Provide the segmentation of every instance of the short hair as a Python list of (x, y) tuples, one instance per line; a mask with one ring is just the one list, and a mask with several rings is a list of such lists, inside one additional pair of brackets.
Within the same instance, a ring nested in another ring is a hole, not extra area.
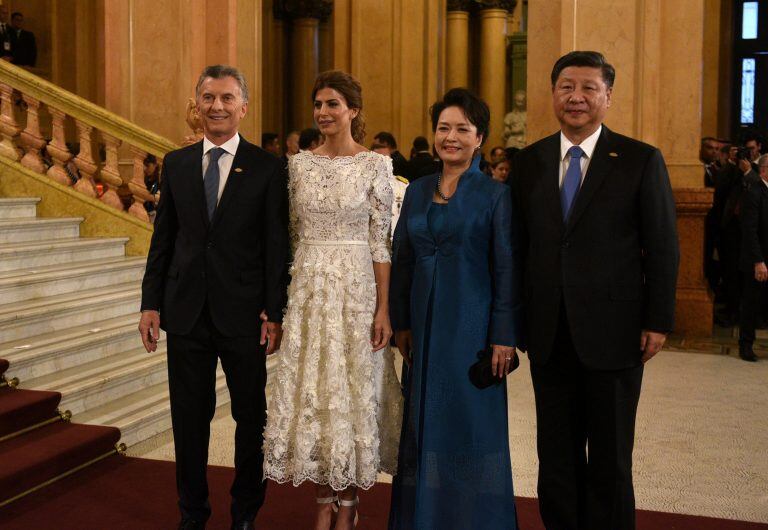
[(482, 144), (487, 140), (490, 121), (490, 111), (486, 102), (467, 89), (463, 88), (453, 88), (444, 94), (443, 98), (435, 103), (430, 108), (430, 112), (433, 132), (436, 130), (440, 115), (444, 110), (450, 107), (456, 107), (460, 108), (470, 123), (476, 127), (479, 135), (482, 135)]
[(22, 13), (17, 11), (18, 12), (13, 12), (11, 15), (11, 19), (13, 19), (18, 16), (24, 17)]
[(299, 136), (300, 135), (300, 131), (296, 130), (291, 130), (286, 136), (286, 138), (290, 137), (290, 136), (295, 134), (295, 135)]
[(263, 132), (261, 138), (261, 144), (262, 148), (266, 148), (267, 146), (271, 144), (278, 139), (278, 134), (269, 132)]
[(608, 88), (612, 88), (615, 80), (615, 70), (613, 66), (607, 62), (605, 58), (600, 52), (592, 51), (573, 51), (557, 59), (555, 64), (551, 73), (551, 85), (554, 87), (562, 71), (568, 67), (583, 67), (600, 68), (603, 79)]
[(299, 148), (303, 150), (309, 149), (309, 148), (313, 142), (319, 142), (321, 135), (320, 130), (313, 128), (308, 128), (301, 131), (299, 137)]
[(701, 140), (701, 145), (703, 145), (707, 142), (713, 141), (719, 143), (719, 140), (713, 137), (709, 136), (705, 137), (704, 136)]
[(151, 154), (147, 154), (147, 155), (143, 161), (144, 165), (152, 164), (156, 164), (158, 163), (157, 158), (155, 155)]
[(393, 149), (397, 149), (397, 143), (393, 134), (387, 131), (383, 131), (378, 133), (374, 136), (374, 140), (375, 140)]
[(490, 152), (492, 155), (495, 151), (500, 150), (503, 152), (504, 152), (504, 147), (498, 145), (491, 148)]
[(317, 77), (312, 91), (312, 101), (314, 102), (318, 91), (324, 88), (328, 88), (338, 91), (344, 98), (347, 106), (351, 109), (357, 109), (358, 113), (351, 123), (351, 133), (354, 140), (358, 143), (362, 143), (365, 138), (365, 123), (363, 113), (362, 87), (359, 81), (352, 75), (340, 70), (331, 70), (320, 73)]
[(413, 149), (416, 151), (429, 151), (429, 142), (425, 137), (421, 136), (417, 136), (413, 141)]
[(743, 145), (746, 145), (747, 142), (754, 141), (762, 146), (766, 145), (764, 139), (759, 133), (750, 131), (743, 134), (742, 141)]
[(503, 157), (496, 160), (490, 162), (489, 164), (492, 169), (496, 169), (496, 167), (502, 163), (506, 163), (510, 165), (510, 170), (511, 168), (511, 162), (507, 157)]
[(200, 89), (205, 79), (209, 77), (215, 79), (219, 79), (227, 77), (233, 77), (237, 82), (240, 89), (242, 98), (244, 103), (248, 103), (248, 91), (247, 84), (243, 75), (237, 68), (227, 65), (218, 64), (205, 67), (200, 76), (196, 85), (195, 92), (196, 99), (199, 99), (200, 93)]

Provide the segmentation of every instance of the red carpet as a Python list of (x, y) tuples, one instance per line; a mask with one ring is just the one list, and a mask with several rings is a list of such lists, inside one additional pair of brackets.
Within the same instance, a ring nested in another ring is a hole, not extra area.
[[(177, 520), (174, 463), (114, 456), (0, 510), (0, 520), (4, 530), (54, 529), (61, 530), (172, 530)], [(303, 530), (311, 527), (314, 505), (312, 484), (305, 484), (298, 488), (270, 483), (266, 503), (256, 520), (258, 530)], [(768, 530), (768, 524), (751, 523), (655, 512), (638, 511), (638, 530)], [(207, 527), (212, 530), (229, 529), (228, 507), (229, 503), (228, 491), (233, 475), (232, 468), (210, 466), (209, 477), (213, 515)], [(360, 530), (385, 530), (390, 491), (389, 485), (381, 484), (361, 494), (361, 512)], [(536, 499), (517, 498), (521, 530), (544, 530), (538, 515)]]
[(54, 392), (33, 391), (5, 388), (0, 388), (0, 437), (58, 416), (56, 410), (61, 398), (61, 394)]

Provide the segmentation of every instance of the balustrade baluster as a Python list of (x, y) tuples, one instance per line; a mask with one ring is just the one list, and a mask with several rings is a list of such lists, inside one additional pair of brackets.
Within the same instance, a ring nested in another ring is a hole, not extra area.
[(78, 154), (74, 161), (80, 173), (80, 177), (74, 186), (76, 190), (84, 194), (93, 197), (97, 197), (94, 179), (98, 166), (93, 156), (92, 149), (92, 137), (93, 127), (79, 120), (75, 120), (79, 135), (80, 149)]
[(99, 176), (100, 181), (104, 187), (104, 192), (100, 198), (104, 203), (117, 209), (123, 210), (123, 204), (116, 190), (123, 184), (118, 167), (118, 155), (117, 150), (122, 142), (118, 139), (108, 134), (101, 132), (103, 140), (104, 138), (106, 153), (106, 159), (104, 165), (101, 169)]
[(53, 161), (53, 165), (48, 169), (47, 174), (50, 178), (59, 183), (71, 187), (73, 183), (64, 166), (71, 160), (72, 156), (66, 144), (65, 137), (64, 122), (66, 115), (64, 112), (49, 106), (49, 110), (52, 116), (52, 139), (46, 148)]
[(22, 165), (38, 173), (44, 174), (46, 170), (40, 152), (45, 146), (47, 142), (41, 135), (39, 121), (39, 109), (41, 104), (39, 100), (27, 95), (22, 95), (23, 100), (26, 104), (27, 108), (27, 122), (26, 127), (20, 136), (21, 142), (25, 149), (25, 153), (21, 160)]
[(15, 161), (19, 160), (20, 156), (19, 152), (15, 145), (14, 140), (20, 132), (20, 128), (17, 123), (14, 116), (13, 102), (12, 98), (13, 94), (13, 88), (5, 83), (0, 83), (0, 134), (3, 138), (0, 142), (0, 154)]
[(134, 156), (133, 161), (133, 173), (132, 178), (127, 184), (133, 196), (133, 202), (128, 210), (130, 214), (145, 222), (149, 222), (149, 217), (143, 202), (155, 200), (153, 195), (148, 192), (144, 178), (144, 163), (147, 153), (139, 148), (132, 145), (130, 149)]

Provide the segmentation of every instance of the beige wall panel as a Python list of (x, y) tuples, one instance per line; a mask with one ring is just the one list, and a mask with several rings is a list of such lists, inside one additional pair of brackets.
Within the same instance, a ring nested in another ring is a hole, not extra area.
[(527, 81), (527, 141), (532, 143), (558, 130), (559, 126), (553, 114), (551, 97), (550, 74), (552, 66), (561, 54), (561, 0), (529, 2)]
[(718, 109), (720, 102), (719, 94), (720, 72), (720, 46), (721, 0), (704, 0), (703, 56), (703, 80), (701, 136), (718, 136)]
[[(52, 48), (51, 59), (51, 81), (67, 90), (74, 92), (76, 88), (75, 70), (72, 66), (75, 55), (75, 40), (71, 37), (75, 32), (75, 13), (70, 4), (67, 0), (51, 0), (51, 19), (50, 44)], [(115, 25), (116, 20), (106, 20), (105, 24)], [(40, 48), (40, 37), (36, 34), (36, 39)], [(111, 74), (106, 71), (106, 75)]]
[(349, 72), (351, 72), (351, 39), (352, 35), (351, 31), (352, 17), (352, 0), (335, 0), (333, 10), (331, 23), (333, 28), (333, 68)]
[(250, 92), (248, 109), (247, 113), (240, 126), (240, 131), (250, 142), (260, 145), (261, 140), (262, 100), (262, 36), (261, 31), (262, 9), (261, 0), (243, 0), (237, 2), (237, 9), (232, 18), (236, 21), (236, 31), (232, 34), (236, 36), (236, 51), (235, 64), (243, 73), (248, 83)]

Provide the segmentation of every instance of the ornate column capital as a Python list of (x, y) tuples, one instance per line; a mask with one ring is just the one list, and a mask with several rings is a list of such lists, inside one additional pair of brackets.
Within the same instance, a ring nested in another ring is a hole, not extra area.
[(473, 0), (479, 10), (494, 9), (502, 9), (510, 12), (514, 11), (517, 4), (518, 0)]
[(473, 0), (448, 0), (447, 5), (447, 12), (456, 11), (462, 11), (466, 12), (470, 11), (471, 7), (474, 2)]
[(273, 8), (274, 18), (279, 19), (314, 18), (323, 21), (327, 20), (330, 16), (333, 10), (333, 0), (276, 0)]

